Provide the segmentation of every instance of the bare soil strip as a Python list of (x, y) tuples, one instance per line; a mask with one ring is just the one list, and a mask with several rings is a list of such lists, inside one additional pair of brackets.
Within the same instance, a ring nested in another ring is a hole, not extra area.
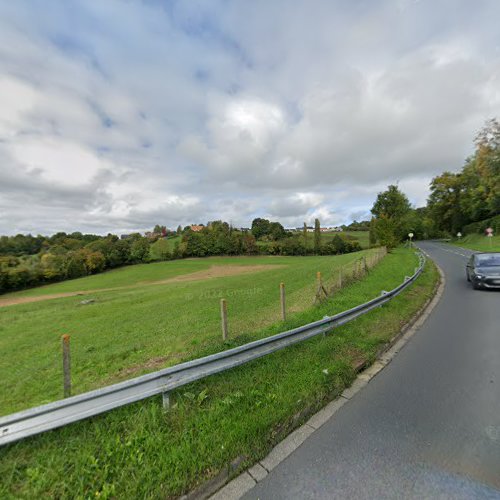
[(196, 281), (202, 281), (210, 279), (258, 272), (287, 267), (286, 265), (270, 264), (268, 265), (250, 265), (246, 266), (230, 265), (225, 266), (221, 265), (214, 265), (207, 269), (162, 280), (137, 283), (132, 285), (110, 288), (103, 288), (84, 291), (65, 292), (33, 297), (26, 297), (0, 298), (0, 307), (37, 302), (42, 301), (60, 298), (86, 295), (98, 292), (116, 291), (138, 287), (156, 285), (161, 285), (170, 283)]

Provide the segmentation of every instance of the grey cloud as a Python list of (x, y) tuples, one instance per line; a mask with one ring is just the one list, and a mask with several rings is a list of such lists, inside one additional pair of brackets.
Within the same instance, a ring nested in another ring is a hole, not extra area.
[[(173, 226), (222, 218), (243, 226), (259, 215), (277, 218), (292, 226), (319, 215), (327, 225), (347, 222), (355, 214), (368, 213), (377, 192), (398, 179), (415, 205), (424, 202), (429, 178), (445, 169), (458, 169), (471, 150), (473, 135), (487, 117), (500, 114), (498, 87), (500, 60), (496, 38), (500, 8), (492, 1), (473, 6), (466, 1), (416, 2), (401, 0), (374, 2), (229, 2), (218, 1), (125, 3), (113, 0), (64, 4), (40, 2), (4, 2), (0, 7), (0, 79), (9, 91), (0, 96), (0, 205), (2, 212), (0, 232), (69, 230), (78, 229), (103, 232), (147, 228), (158, 222)], [(56, 153), (65, 145), (74, 158), (65, 169)], [(29, 146), (40, 152), (34, 165), (27, 153)], [(61, 182), (47, 180), (61, 171)]]

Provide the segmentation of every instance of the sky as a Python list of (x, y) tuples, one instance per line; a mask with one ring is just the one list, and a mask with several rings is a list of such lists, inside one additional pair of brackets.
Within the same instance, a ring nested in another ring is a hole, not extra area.
[(496, 0), (245, 0), (136, 1), (132, 0), (20, 0), (0, 2), (0, 234), (69, 232), (116, 233), (150, 230), (157, 223), (171, 228), (221, 219), (248, 228), (255, 216), (278, 220), (287, 228), (320, 219), (322, 226), (332, 226), (368, 218), (376, 195), (395, 182), (416, 207), (425, 205), (431, 178), (445, 170), (458, 171), (473, 151), (473, 138), (488, 118), (500, 117), (500, 3)]

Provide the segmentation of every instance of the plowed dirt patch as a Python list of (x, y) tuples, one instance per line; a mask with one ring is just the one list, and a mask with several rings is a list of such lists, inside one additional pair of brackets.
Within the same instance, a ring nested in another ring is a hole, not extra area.
[(216, 265), (212, 266), (208, 269), (186, 274), (163, 280), (144, 282), (120, 287), (108, 288), (103, 288), (85, 291), (66, 292), (33, 297), (22, 297), (0, 298), (0, 307), (37, 302), (54, 299), (67, 297), (88, 295), (97, 292), (115, 291), (139, 287), (165, 284), (178, 282), (201, 281), (211, 279), (244, 274), (248, 274), (287, 267), (286, 265), (271, 264), (269, 265), (250, 265), (246, 266), (230, 265), (225, 266), (221, 265)]
[(281, 265), (273, 264), (271, 265), (258, 265), (240, 266), (234, 265), (218, 266), (216, 265), (212, 266), (208, 269), (178, 276), (164, 280), (152, 282), (149, 284), (162, 284), (172, 282), (176, 282), (197, 281), (230, 276), (252, 273), (287, 267), (286, 265)]

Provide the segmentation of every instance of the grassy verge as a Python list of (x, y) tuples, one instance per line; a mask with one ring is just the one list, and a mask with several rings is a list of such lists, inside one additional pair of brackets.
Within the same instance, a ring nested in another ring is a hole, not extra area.
[[(174, 408), (166, 414), (162, 411), (161, 398), (157, 397), (48, 433), (0, 449), (0, 497), (5, 498), (38, 498), (42, 497), (73, 498), (165, 498), (178, 496), (214, 476), (236, 457), (244, 456), (241, 469), (264, 457), (274, 445), (315, 411), (339, 394), (355, 377), (354, 366), (362, 360), (372, 361), (380, 347), (390, 340), (433, 294), (438, 277), (435, 267), (428, 263), (423, 274), (411, 288), (386, 305), (336, 330), (331, 334), (296, 345), (246, 365), (185, 387), (174, 395)], [(405, 274), (411, 274), (416, 263), (414, 255), (408, 250), (398, 249), (371, 271), (366, 279), (342, 289), (333, 299), (298, 314), (285, 326), (296, 326), (353, 306), (379, 295), (382, 289), (389, 290), (401, 282)], [(275, 325), (260, 332), (269, 334), (282, 329), (283, 325)]]
[(451, 243), (458, 246), (482, 252), (500, 252), (500, 235), (495, 235), (491, 238), (483, 235), (477, 234), (471, 234), (459, 239), (454, 239)]

